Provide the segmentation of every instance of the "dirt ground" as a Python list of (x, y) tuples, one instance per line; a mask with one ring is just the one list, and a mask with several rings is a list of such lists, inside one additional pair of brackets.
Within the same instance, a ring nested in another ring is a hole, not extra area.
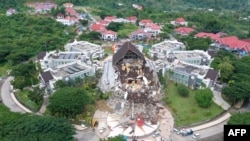
[(99, 100), (101, 101), (97, 101), (96, 105), (96, 109), (100, 110), (101, 111), (107, 111), (111, 113), (113, 112), (113, 108), (112, 110), (107, 104), (105, 100)]

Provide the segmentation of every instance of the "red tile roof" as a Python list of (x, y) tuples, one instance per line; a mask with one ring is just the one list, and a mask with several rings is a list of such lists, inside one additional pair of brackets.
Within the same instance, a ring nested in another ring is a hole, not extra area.
[(91, 30), (94, 31), (101, 32), (105, 30), (106, 30), (105, 26), (101, 24), (95, 23), (97, 24), (92, 24), (91, 26)]
[(109, 24), (110, 22), (109, 21), (101, 20), (102, 21), (98, 21), (98, 23), (104, 26), (110, 25)]
[(117, 34), (117, 33), (111, 30), (105, 30), (101, 33), (104, 34), (118, 35)]
[(136, 22), (137, 18), (136, 16), (129, 16), (131, 17), (127, 17), (126, 19), (133, 22)]
[(70, 7), (66, 7), (65, 10), (67, 15), (76, 15), (77, 12), (73, 9), (75, 8)]
[(178, 22), (185, 22), (185, 19), (182, 17), (177, 18), (175, 21)]
[(148, 19), (144, 19), (139, 22), (145, 24), (152, 23), (153, 23), (152, 20)]
[(209, 38), (213, 40), (218, 40), (220, 36), (219, 35), (219, 34), (208, 33), (204, 32), (201, 32), (197, 34), (196, 33), (195, 37), (200, 38)]
[(153, 30), (160, 30), (161, 28), (159, 25), (151, 23), (149, 23), (144, 26), (150, 28)]
[(178, 27), (180, 28), (176, 28), (175, 31), (176, 32), (180, 34), (185, 34), (183, 35), (188, 34), (194, 31), (194, 29), (193, 28), (185, 27)]
[(105, 17), (104, 21), (111, 21), (117, 18), (115, 17), (117, 16), (108, 16), (106, 17)]
[(141, 33), (145, 34), (148, 32), (146, 32), (142, 29), (139, 29), (131, 33), (136, 34), (143, 34)]
[(230, 37), (226, 37), (220, 38), (218, 39), (218, 43), (222, 45), (225, 45), (232, 49), (242, 49), (248, 52), (250, 52), (250, 43), (242, 40), (240, 40), (235, 36), (228, 36)]

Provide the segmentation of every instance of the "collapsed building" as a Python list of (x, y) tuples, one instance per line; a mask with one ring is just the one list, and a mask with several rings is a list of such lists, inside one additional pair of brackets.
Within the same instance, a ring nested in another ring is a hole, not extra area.
[[(140, 127), (140, 129), (144, 128), (145, 132), (144, 132), (139, 135), (145, 135), (151, 133), (156, 130), (159, 124), (159, 117), (158, 113), (161, 108), (155, 104), (161, 100), (160, 89), (160, 85), (158, 79), (157, 73), (154, 71), (154, 67), (151, 61), (146, 59), (142, 53), (137, 49), (135, 45), (130, 42), (126, 42), (121, 45), (119, 50), (113, 55), (112, 61), (112, 65), (114, 69), (114, 75), (115, 82), (113, 90), (114, 92), (112, 96), (108, 101), (108, 105), (113, 108), (116, 112), (116, 117), (119, 116), (119, 122), (116, 124), (109, 122), (109, 125), (112, 130), (121, 130), (116, 127), (123, 127), (122, 135), (128, 136), (131, 134), (139, 134), (135, 133), (136, 128)], [(112, 74), (107, 74), (110, 76)]]
[(143, 54), (130, 42), (125, 42), (122, 46), (116, 53), (113, 57), (113, 66), (118, 77), (117, 78), (119, 84), (120, 82), (119, 88), (125, 92), (124, 98), (131, 102), (140, 103), (152, 103), (154, 95), (156, 95), (157, 92), (159, 87), (159, 83), (157, 78), (157, 74), (154, 71), (146, 61)]

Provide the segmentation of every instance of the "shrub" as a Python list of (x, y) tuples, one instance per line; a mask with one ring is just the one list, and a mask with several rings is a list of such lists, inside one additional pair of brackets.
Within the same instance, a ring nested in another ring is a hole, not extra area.
[(177, 86), (177, 90), (178, 94), (179, 94), (184, 97), (187, 97), (189, 95), (189, 91), (188, 87), (184, 86), (186, 85), (180, 84)]
[(213, 94), (211, 90), (207, 88), (205, 89), (200, 89), (195, 92), (195, 98), (199, 106), (203, 108), (207, 108), (211, 106), (212, 102)]

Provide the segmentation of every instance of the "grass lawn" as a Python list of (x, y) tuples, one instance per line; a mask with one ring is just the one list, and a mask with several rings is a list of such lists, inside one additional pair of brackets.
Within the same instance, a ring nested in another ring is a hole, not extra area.
[(37, 105), (35, 102), (30, 100), (28, 96), (28, 92), (27, 90), (23, 90), (21, 91), (17, 91), (19, 92), (15, 93), (15, 95), (19, 102), (25, 106), (27, 108), (34, 112), (37, 112), (41, 106), (42, 105)]
[(127, 23), (129, 24), (124, 24), (124, 25), (121, 30), (118, 31), (118, 36), (124, 38), (122, 37), (126, 37), (129, 36), (132, 32), (137, 30), (138, 28), (135, 24)]
[(194, 97), (195, 96), (194, 91), (195, 90), (190, 90), (189, 96), (186, 98), (180, 96), (177, 92), (177, 88), (173, 82), (169, 82), (167, 86), (167, 94), (168, 104), (167, 104), (170, 108), (175, 119), (175, 126), (179, 127), (193, 124), (208, 120), (215, 117), (223, 112), (223, 110), (221, 107), (214, 103), (208, 108), (203, 108), (199, 107)]
[(103, 49), (104, 49), (104, 53), (106, 53), (110, 55), (110, 54), (114, 54), (112, 50), (112, 47), (110, 46), (104, 46)]

